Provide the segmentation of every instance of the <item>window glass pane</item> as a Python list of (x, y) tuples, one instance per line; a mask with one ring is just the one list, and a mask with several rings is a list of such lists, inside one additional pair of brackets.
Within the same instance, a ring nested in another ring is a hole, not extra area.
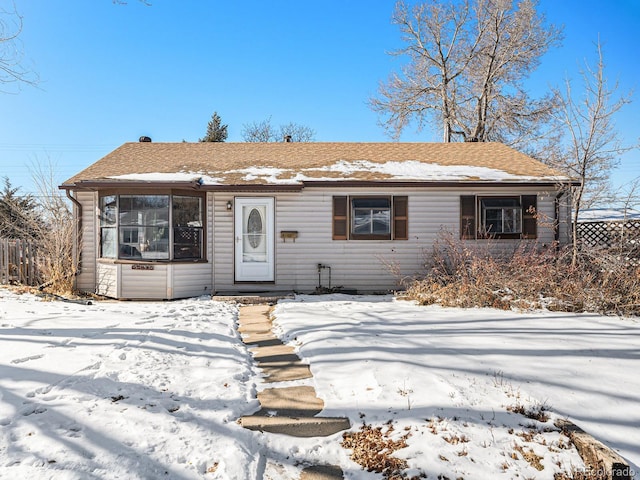
[(173, 223), (174, 227), (202, 227), (202, 200), (200, 197), (180, 196), (173, 196)]
[(352, 233), (356, 235), (390, 235), (391, 229), (391, 223), (390, 198), (356, 198), (352, 200)]
[(169, 229), (165, 227), (124, 226), (120, 228), (119, 249), (119, 258), (152, 259), (169, 259)]
[(372, 212), (372, 233), (377, 234), (386, 234), (390, 232), (390, 210), (388, 209), (385, 210), (381, 209), (373, 209)]
[(515, 198), (487, 198), (482, 200), (482, 205), (485, 207), (520, 207), (519, 199)]
[(352, 201), (353, 208), (360, 208), (358, 207), (367, 208), (390, 208), (390, 198), (354, 198)]
[(490, 234), (495, 233), (502, 233), (502, 209), (485, 209), (485, 219), (484, 226), (485, 232)]
[(104, 196), (100, 198), (100, 226), (115, 226), (117, 218), (117, 197), (114, 195), (110, 195), (108, 196)]
[(117, 258), (116, 227), (102, 227), (101, 230), (101, 258)]
[(169, 220), (169, 195), (120, 195), (120, 219), (121, 225), (166, 226)]
[(353, 208), (352, 227), (353, 233), (358, 234), (370, 234), (372, 229), (372, 225), (371, 210), (364, 208)]
[(517, 208), (510, 209), (504, 209), (503, 232), (508, 233), (520, 233), (521, 229), (521, 209)]
[(519, 198), (492, 198), (481, 200), (483, 219), (483, 227), (485, 232), (489, 234), (514, 233), (520, 233), (522, 224), (522, 210)]

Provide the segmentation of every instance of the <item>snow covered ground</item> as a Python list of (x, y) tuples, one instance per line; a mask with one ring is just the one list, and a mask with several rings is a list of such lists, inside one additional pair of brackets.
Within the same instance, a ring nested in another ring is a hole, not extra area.
[[(380, 427), (392, 420), (395, 437), (409, 434), (406, 447), (395, 454), (408, 460), (410, 474), (426, 473), (430, 479), (443, 474), (451, 478), (553, 478), (553, 471), (582, 465), (576, 453), (558, 432), (548, 430), (554, 416), (568, 417), (617, 450), (636, 465), (640, 464), (640, 377), (636, 374), (640, 352), (640, 326), (636, 320), (543, 312), (525, 314), (484, 309), (464, 310), (420, 307), (388, 297), (304, 296), (279, 303), (275, 311), (277, 330), (310, 363), (314, 378), (310, 380), (325, 403), (324, 415), (349, 415), (355, 432), (363, 422)], [(169, 302), (99, 302), (89, 305), (45, 300), (0, 287), (0, 479), (295, 479), (304, 464), (327, 462), (342, 466), (347, 479), (376, 479), (382, 476), (364, 471), (349, 458), (350, 451), (340, 447), (341, 433), (325, 439), (298, 439), (243, 430), (235, 420), (258, 409), (256, 391), (266, 388), (236, 330), (238, 307), (204, 298)], [(536, 408), (545, 403), (551, 410), (552, 419), (544, 424), (510, 411), (506, 407)], [(538, 470), (523, 458), (529, 452), (545, 470)]]

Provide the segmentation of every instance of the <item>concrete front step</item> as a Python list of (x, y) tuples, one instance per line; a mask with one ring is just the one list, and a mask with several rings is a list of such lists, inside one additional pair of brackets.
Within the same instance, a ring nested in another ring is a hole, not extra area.
[(251, 430), (281, 434), (297, 437), (310, 437), (329, 436), (351, 427), (349, 419), (340, 417), (309, 417), (265, 416), (253, 415), (241, 417), (240, 422), (243, 427)]

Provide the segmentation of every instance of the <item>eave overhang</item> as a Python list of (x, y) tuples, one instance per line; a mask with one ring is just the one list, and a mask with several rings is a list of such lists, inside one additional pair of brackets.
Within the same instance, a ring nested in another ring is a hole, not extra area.
[(316, 181), (306, 180), (300, 183), (291, 184), (201, 184), (198, 180), (188, 181), (154, 181), (97, 179), (99, 180), (83, 180), (70, 184), (64, 184), (58, 187), (64, 190), (88, 190), (93, 191), (123, 188), (141, 190), (168, 189), (190, 189), (202, 191), (221, 192), (299, 192), (306, 187), (313, 188), (370, 188), (374, 187), (413, 188), (441, 188), (452, 187), (456, 188), (469, 187), (475, 188), (486, 187), (503, 187), (507, 188), (522, 187), (561, 188), (580, 186), (580, 182), (569, 179), (547, 180), (547, 179), (519, 181), (472, 180), (474, 181), (428, 181), (362, 180), (340, 180), (334, 181), (320, 180)]

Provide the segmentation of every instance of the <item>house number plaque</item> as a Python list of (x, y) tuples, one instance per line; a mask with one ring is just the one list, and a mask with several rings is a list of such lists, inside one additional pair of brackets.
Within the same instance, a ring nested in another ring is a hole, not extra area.
[(132, 270), (154, 270), (154, 266), (152, 265), (134, 264), (131, 266)]

